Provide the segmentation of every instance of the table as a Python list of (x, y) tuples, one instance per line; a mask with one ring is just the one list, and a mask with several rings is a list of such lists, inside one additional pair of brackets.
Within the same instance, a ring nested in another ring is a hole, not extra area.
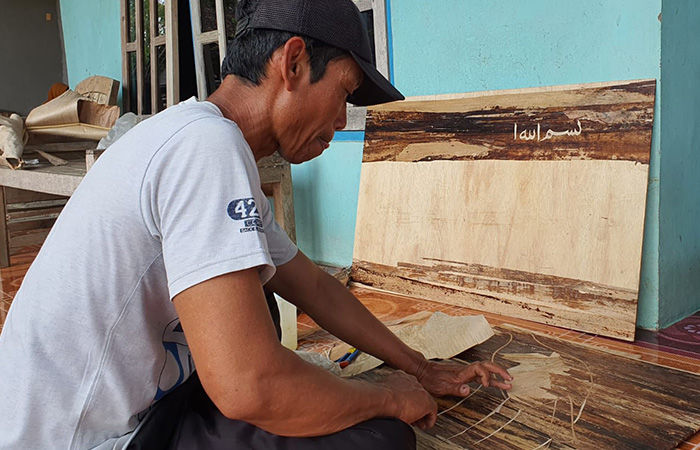
[[(45, 163), (31, 169), (12, 170), (3, 166), (0, 170), (0, 204), (0, 237), (0, 267), (9, 267), (9, 245), (7, 201), (6, 188), (12, 188), (70, 197), (78, 186), (96, 156), (96, 152), (83, 153), (87, 150), (74, 143), (47, 144), (42, 147), (48, 150), (76, 155), (66, 160), (69, 164), (62, 166), (55, 166)], [(280, 225), (287, 233), (292, 241), (296, 242), (294, 211), (291, 172), (290, 164), (276, 153), (274, 155), (264, 158), (258, 162), (258, 166), (263, 192), (273, 199), (276, 219)], [(42, 149), (41, 144), (27, 149)]]

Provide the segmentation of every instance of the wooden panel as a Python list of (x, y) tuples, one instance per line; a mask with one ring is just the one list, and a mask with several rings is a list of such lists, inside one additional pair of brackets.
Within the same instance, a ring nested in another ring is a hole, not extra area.
[(383, 288), (443, 301), (625, 339), (634, 338), (654, 98), (654, 80), (476, 94), (457, 97), (398, 102), (369, 109), (356, 230), (353, 279)]
[(21, 170), (17, 171), (9, 169), (0, 168), (0, 185), (25, 190), (31, 190), (64, 196), (71, 196), (81, 181), (85, 173), (85, 160), (81, 159), (74, 161), (69, 161), (69, 164), (65, 166), (55, 166), (45, 165), (29, 170)]
[(459, 264), (439, 262), (424, 266), (401, 264), (395, 267), (355, 261), (352, 269), (352, 281), (393, 292), (398, 292), (420, 298), (437, 300), (444, 303), (484, 310), (498, 314), (574, 329), (596, 329), (598, 334), (634, 340), (635, 328), (631, 311), (636, 311), (637, 289), (622, 289), (576, 280), (471, 264)]
[[(360, 198), (368, 200), (361, 203), (358, 213), (356, 259), (393, 266), (401, 262), (425, 265), (426, 259), (471, 263), (576, 279), (635, 290), (638, 283), (648, 166), (624, 161), (439, 161), (432, 163), (372, 163), (363, 165)], [(395, 238), (385, 239), (391, 233)]]
[(27, 190), (5, 188), (6, 204), (21, 203), (28, 203), (32, 202), (65, 199), (65, 197), (43, 193)]
[[(537, 334), (511, 326), (495, 327), (496, 335), (488, 341), (464, 353), (460, 358), (468, 362), (491, 359), (523, 375), (516, 377), (514, 386), (549, 385), (545, 390), (537, 393), (520, 388), (521, 395), (510, 394), (506, 397), (500, 390), (482, 387), (461, 405), (439, 416), (435, 427), (425, 432), (418, 431), (419, 448), (438, 449), (479, 448), (494, 450), (531, 449), (538, 448), (592, 450), (605, 449), (628, 450), (653, 450), (674, 448), (700, 428), (700, 383), (697, 375), (647, 363), (635, 359), (609, 353), (592, 347)], [(557, 360), (558, 371), (541, 363), (543, 378), (527, 373), (523, 368), (547, 359)], [(456, 405), (457, 398), (438, 398), (440, 412)]]
[(484, 159), (509, 160), (560, 160), (583, 159), (627, 160), (649, 164), (650, 128), (653, 118), (655, 84), (654, 80), (642, 81), (616, 86), (538, 93), (506, 94), (429, 102), (409, 102), (392, 107), (369, 108), (364, 162), (387, 161), (479, 160)]

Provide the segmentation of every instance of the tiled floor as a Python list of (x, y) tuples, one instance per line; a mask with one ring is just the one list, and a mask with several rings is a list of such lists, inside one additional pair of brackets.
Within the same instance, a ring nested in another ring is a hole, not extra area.
[(675, 324), (657, 333), (644, 330), (638, 330), (637, 335), (637, 344), (643, 346), (693, 358), (700, 358), (700, 312), (678, 322)]
[[(692, 316), (658, 333), (639, 331), (637, 342), (629, 343), (517, 319), (498, 316), (494, 314), (472, 311), (466, 308), (427, 301), (419, 301), (401, 296), (389, 295), (363, 289), (355, 288), (357, 294), (374, 314), (384, 321), (400, 318), (421, 311), (441, 311), (452, 315), (475, 314), (484, 314), (492, 325), (498, 325), (506, 323), (535, 331), (547, 333), (562, 339), (633, 355), (645, 361), (695, 373), (700, 375), (700, 313)], [(13, 256), (10, 268), (0, 269), (0, 332), (11, 303), (34, 257), (39, 250), (39, 246), (26, 247), (23, 253)], [(333, 336), (319, 332), (319, 329), (308, 316), (301, 315), (299, 319), (300, 348), (308, 350), (312, 349), (319, 350), (332, 347), (337, 341)], [(700, 432), (679, 446), (677, 450), (700, 450)], [(313, 333), (313, 342), (306, 339)]]
[(40, 245), (24, 247), (23, 252), (11, 257), (11, 267), (0, 270), (0, 333), (4, 324), (11, 303), (20, 286), (31, 263), (39, 250)]

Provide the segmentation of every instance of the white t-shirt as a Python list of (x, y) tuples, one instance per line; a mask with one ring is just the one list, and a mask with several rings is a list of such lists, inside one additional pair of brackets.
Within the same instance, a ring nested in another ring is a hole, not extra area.
[(186, 380), (194, 368), (187, 344), (171, 299), (193, 285), (223, 274), (259, 266), (261, 282), (266, 284), (277, 266), (290, 261), (298, 250), (276, 223), (261, 188), (255, 160), (237, 124), (223, 117), (216, 105), (191, 99), (142, 122), (111, 146), (90, 170), (62, 212), (27, 275), (11, 307), (0, 341), (0, 449), (120, 449), (153, 403)]

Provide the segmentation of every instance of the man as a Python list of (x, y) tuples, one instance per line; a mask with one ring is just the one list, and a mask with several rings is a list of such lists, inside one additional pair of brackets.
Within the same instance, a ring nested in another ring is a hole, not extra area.
[[(223, 68), (223, 85), (205, 102), (187, 101), (138, 125), (103, 154), (68, 203), (18, 291), (0, 340), (0, 371), (7, 382), (0, 384), (0, 448), (265, 449), (414, 448), (416, 439), (408, 424), (430, 428), (437, 418), (433, 395), (467, 395), (469, 380), (508, 389), (506, 370), (487, 362), (467, 366), (429, 361), (400, 341), (339, 284), (296, 249), (276, 223), (260, 187), (255, 161), (276, 151), (296, 164), (319, 156), (346, 122), (345, 100), (364, 106), (403, 98), (372, 66), (369, 44), (358, 10), (350, 0), (264, 0), (239, 3), (239, 27)], [(401, 371), (378, 383), (341, 379), (304, 361), (280, 345), (262, 285), (297, 305), (328, 331)]]

